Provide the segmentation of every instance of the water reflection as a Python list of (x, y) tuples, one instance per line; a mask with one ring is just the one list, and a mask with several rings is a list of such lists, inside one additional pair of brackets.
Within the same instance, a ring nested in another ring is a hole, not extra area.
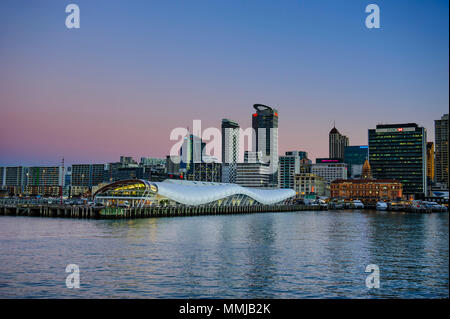
[[(358, 298), (385, 297), (427, 298), (448, 297), (448, 258), (449, 254), (448, 235), (448, 213), (427, 215), (368, 211), (327, 211), (321, 212), (271, 213), (227, 216), (202, 216), (178, 218), (154, 218), (130, 220), (85, 220), (15, 217), (0, 217), (0, 297), (79, 298), (104, 297), (200, 298), (321, 298), (354, 297)], [(70, 262), (80, 265), (82, 290), (65, 289), (65, 268)], [(364, 268), (369, 264), (376, 264), (380, 266), (381, 289), (366, 289)]]

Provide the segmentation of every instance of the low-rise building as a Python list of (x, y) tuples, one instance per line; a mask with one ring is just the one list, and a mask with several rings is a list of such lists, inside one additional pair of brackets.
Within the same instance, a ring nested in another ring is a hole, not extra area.
[(263, 188), (272, 187), (276, 187), (276, 185), (272, 184), (272, 178), (273, 172), (271, 166), (267, 163), (263, 163), (261, 160), (261, 152), (254, 152), (246, 151), (244, 154), (244, 163), (237, 163), (236, 170), (236, 184), (246, 187), (258, 187)]
[(396, 200), (402, 197), (402, 184), (396, 180), (390, 179), (340, 179), (332, 182), (330, 186), (331, 197), (336, 198), (341, 198), (351, 200), (359, 199), (360, 200)]
[(335, 180), (340, 179), (347, 179), (347, 164), (343, 163), (317, 163), (312, 165), (311, 169), (311, 173), (320, 176), (326, 180), (329, 183)]
[(328, 196), (327, 188), (327, 184), (323, 177), (310, 173), (301, 173), (295, 175), (294, 181), (294, 188), (297, 197), (304, 197), (305, 195), (309, 195)]

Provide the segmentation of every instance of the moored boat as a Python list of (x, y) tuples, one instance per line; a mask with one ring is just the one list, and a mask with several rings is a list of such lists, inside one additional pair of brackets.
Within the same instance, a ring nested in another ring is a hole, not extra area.
[(377, 202), (376, 206), (376, 210), (381, 211), (386, 211), (388, 206), (387, 203), (383, 202), (384, 201), (381, 201)]

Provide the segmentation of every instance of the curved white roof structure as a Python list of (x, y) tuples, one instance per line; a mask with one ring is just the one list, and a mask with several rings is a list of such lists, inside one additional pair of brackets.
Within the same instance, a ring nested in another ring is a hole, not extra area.
[(247, 204), (252, 201), (265, 205), (270, 205), (280, 203), (296, 195), (293, 189), (260, 189), (243, 187), (236, 184), (171, 180), (167, 180), (163, 182), (152, 182), (145, 180), (125, 180), (110, 184), (98, 190), (94, 195), (95, 199), (124, 200), (138, 200), (141, 206), (147, 201), (153, 202), (165, 199), (181, 204), (188, 205), (203, 205), (215, 202), (221, 200), (230, 199), (243, 204)]
[(154, 183), (158, 188), (158, 193), (175, 201), (187, 205), (200, 205), (205, 204), (234, 195), (246, 195), (262, 204), (269, 205), (278, 203), (296, 195), (293, 189), (259, 189), (242, 187), (236, 184), (200, 182), (197, 183), (193, 182), (176, 183), (168, 182), (156, 182)]

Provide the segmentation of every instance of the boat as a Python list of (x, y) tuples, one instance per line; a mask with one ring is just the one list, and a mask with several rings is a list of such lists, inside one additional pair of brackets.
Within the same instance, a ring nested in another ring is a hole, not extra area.
[(364, 204), (359, 200), (353, 200), (352, 204), (353, 208), (358, 209), (362, 209), (364, 208)]
[(376, 206), (376, 210), (380, 211), (384, 211), (387, 210), (388, 205), (386, 205), (388, 204), (382, 201), (378, 201), (380, 202), (377, 202)]

